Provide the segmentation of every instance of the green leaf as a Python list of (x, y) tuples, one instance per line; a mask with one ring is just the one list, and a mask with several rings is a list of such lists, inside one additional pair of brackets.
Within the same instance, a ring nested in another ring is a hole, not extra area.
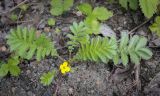
[(116, 66), (119, 62), (119, 55), (117, 53), (115, 56), (114, 54), (113, 61)]
[[(119, 0), (119, 2), (123, 8), (124, 7), (126, 9), (128, 9), (128, 6), (132, 9), (135, 10), (138, 8), (138, 1), (136, 0)], [(128, 5), (128, 4), (129, 4), (130, 5)]]
[(7, 64), (2, 64), (0, 67), (0, 77), (3, 77), (7, 75), (9, 71), (8, 66)]
[(139, 3), (142, 11), (147, 18), (151, 18), (156, 11), (157, 11), (157, 7), (159, 0), (139, 0)]
[(135, 48), (136, 45), (139, 41), (139, 36), (135, 35), (131, 38), (131, 39), (129, 43), (128, 50), (133, 50), (131, 49)]
[(99, 34), (100, 32), (100, 24), (94, 16), (88, 16), (84, 22), (87, 28), (86, 31), (87, 32), (90, 34)]
[(129, 38), (128, 33), (124, 32), (122, 32), (121, 35), (120, 44), (120, 48), (122, 49), (125, 45), (126, 47), (129, 41)]
[(128, 53), (130, 54), (131, 62), (135, 64), (140, 64), (140, 60), (141, 58), (134, 52), (130, 52), (132, 53)]
[(83, 3), (78, 6), (78, 10), (82, 12), (83, 14), (88, 15), (92, 13), (92, 6), (90, 4), (86, 3)]
[(28, 9), (29, 5), (28, 4), (24, 4), (19, 7), (22, 11), (26, 11)]
[(69, 45), (68, 49), (71, 51), (76, 47), (77, 47), (81, 44), (85, 44), (89, 42), (89, 35), (86, 31), (86, 28), (83, 22), (80, 22), (79, 24), (75, 22), (74, 21), (72, 26), (70, 26), (70, 29), (72, 33), (71, 34), (67, 34), (67, 37), (71, 40), (67, 42), (68, 47)]
[(16, 21), (18, 18), (17, 14), (13, 13), (12, 13), (10, 17), (10, 18), (12, 21)]
[(138, 6), (138, 0), (128, 0), (129, 6), (131, 9), (136, 10), (137, 10)]
[(13, 57), (8, 59), (8, 64), (14, 65), (14, 66), (19, 64), (19, 60), (18, 57)]
[(78, 60), (84, 61), (89, 60), (89, 61), (102, 62), (107, 63), (109, 59), (112, 59), (115, 54), (113, 53), (116, 53), (116, 49), (114, 48), (109, 47), (113, 45), (114, 45), (116, 41), (111, 44), (110, 45), (111, 40), (110, 42), (111, 38), (109, 41), (108, 38), (96, 37), (98, 38), (92, 38), (90, 43), (86, 44), (81, 44), (81, 46), (78, 51), (78, 52), (74, 58)]
[(123, 8), (124, 7), (126, 9), (128, 9), (128, 3), (127, 5), (128, 1), (129, 0), (119, 0), (119, 2)]
[[(46, 37), (44, 34), (40, 34), (40, 35), (38, 38), (35, 33), (35, 29), (31, 28), (31, 29), (19, 27), (18, 26), (16, 30), (11, 30), (11, 32), (9, 35), (8, 33), (7, 40), (8, 38), (7, 43), (8, 44), (11, 50), (11, 52), (13, 52), (22, 58), (29, 59), (30, 59), (36, 54), (38, 60), (40, 60), (46, 56), (50, 55), (55, 56), (57, 55), (56, 49), (55, 49), (53, 45), (54, 45), (50, 39), (51, 38)], [(44, 49), (48, 51), (43, 51)]]
[(53, 26), (54, 26), (56, 21), (54, 20), (56, 19), (50, 18), (48, 20), (48, 25)]
[(125, 65), (127, 65), (129, 61), (128, 58), (128, 54), (127, 56), (126, 52), (122, 51), (121, 54), (121, 58), (123, 65), (127, 66)]
[(52, 8), (50, 11), (51, 14), (55, 16), (58, 16), (62, 14), (63, 13), (63, 9), (60, 7), (58, 8)]
[(51, 0), (51, 8), (50, 13), (55, 16), (58, 16), (62, 14), (63, 13), (63, 9), (62, 2), (63, 4), (62, 0)]
[(18, 76), (19, 75), (21, 71), (19, 67), (14, 65), (9, 65), (9, 70), (11, 75), (14, 76)]
[(110, 10), (109, 12), (105, 7), (98, 7), (94, 8), (94, 9), (92, 14), (96, 16), (98, 18), (96, 19), (102, 20), (106, 20), (113, 16), (113, 14)]
[(63, 3), (63, 10), (65, 11), (69, 10), (72, 5), (73, 7), (74, 0), (64, 0)]
[(8, 59), (7, 64), (3, 64), (0, 68), (0, 77), (3, 77), (7, 75), (9, 71), (11, 75), (14, 76), (18, 76), (20, 73), (20, 68), (18, 67), (19, 61), (18, 57), (16, 56), (17, 57), (12, 57)]
[(139, 41), (136, 46), (135, 50), (137, 50), (146, 46), (147, 42), (147, 39), (145, 37), (141, 37), (139, 40)]
[(153, 54), (154, 53), (150, 52), (152, 51), (147, 48), (141, 48), (141, 49), (137, 51), (137, 54), (143, 59), (147, 60), (151, 58)]
[(160, 38), (160, 26), (159, 28), (160, 24), (160, 16), (157, 16), (154, 22), (150, 27), (149, 25), (149, 29), (153, 32), (155, 32)]
[(62, 12), (64, 12), (70, 9), (70, 8), (73, 4), (74, 0), (51, 0), (51, 8), (50, 13), (55, 16), (59, 16), (60, 15), (64, 13)]
[(53, 69), (52, 71), (47, 73), (43, 73), (40, 79), (42, 84), (45, 86), (46, 86), (50, 85), (56, 73), (55, 69), (54, 71)]
[(122, 62), (126, 67), (126, 65), (129, 61), (129, 56), (131, 61), (131, 62), (136, 64), (140, 64), (141, 59), (143, 59), (147, 60), (151, 58), (153, 53), (147, 48), (146, 49), (147, 39), (145, 37), (141, 36), (141, 37), (137, 35), (134, 35), (132, 38), (131, 36), (129, 41), (129, 37), (127, 33), (123, 32), (122, 31), (121, 36), (120, 43), (118, 51), (121, 57)]

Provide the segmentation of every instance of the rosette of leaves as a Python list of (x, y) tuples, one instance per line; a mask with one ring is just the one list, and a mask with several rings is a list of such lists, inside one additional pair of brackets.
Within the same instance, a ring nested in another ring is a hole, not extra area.
[(0, 67), (0, 77), (4, 77), (5, 76), (9, 73), (13, 76), (18, 76), (19, 75), (21, 70), (20, 69), (18, 65), (19, 64), (19, 60), (18, 57), (13, 57), (8, 59), (7, 63), (2, 63)]
[(96, 7), (93, 9), (91, 5), (87, 3), (83, 3), (78, 6), (78, 10), (80, 11), (87, 16), (84, 22), (88, 28), (87, 32), (91, 34), (98, 34), (99, 32), (100, 26), (99, 21), (103, 21), (108, 19), (113, 16), (113, 13), (105, 8), (106, 7)]
[(68, 11), (73, 4), (74, 2), (74, 0), (51, 0), (51, 8), (50, 13), (55, 16), (59, 16), (60, 15), (64, 13), (62, 12)]
[(113, 37), (110, 39), (109, 39), (106, 37), (94, 37), (96, 38), (92, 38), (90, 42), (87, 44), (81, 44), (81, 46), (78, 51), (74, 58), (75, 59), (82, 61), (89, 61), (102, 62), (106, 63), (111, 59), (112, 59), (115, 54), (116, 54), (117, 46), (117, 42), (115, 37)]
[(71, 34), (69, 34), (66, 36), (70, 39), (67, 43), (69, 50), (73, 50), (73, 49), (81, 44), (85, 44), (89, 42), (89, 36), (86, 31), (86, 27), (84, 23), (85, 22), (80, 22), (79, 24), (75, 22), (74, 21), (72, 26), (70, 26)]
[[(131, 62), (135, 64), (140, 64), (141, 59), (147, 60), (151, 58), (153, 54), (150, 49), (146, 47), (147, 41), (148, 40), (144, 37), (140, 37), (142, 36), (135, 35), (129, 39), (128, 33), (124, 32), (123, 33), (122, 31), (121, 36), (118, 53), (116, 54), (119, 58), (120, 57), (121, 60), (123, 64), (124, 65), (126, 66), (128, 64), (129, 60), (130, 57)], [(117, 64), (119, 59), (114, 59), (118, 61), (115, 61), (114, 60), (115, 64)]]
[(10, 33), (7, 37), (8, 41), (7, 39), (7, 43), (10, 47), (10, 50), (11, 52), (15, 52), (15, 54), (21, 57), (27, 59), (31, 59), (35, 54), (36, 59), (39, 61), (46, 56), (50, 55), (55, 56), (57, 56), (57, 52), (53, 45), (54, 45), (52, 41), (43, 34), (39, 34), (41, 35), (39, 36), (36, 35), (36, 30), (32, 28), (29, 29), (25, 27), (24, 28), (20, 27), (15, 28), (17, 29), (12, 29)]
[(41, 77), (40, 78), (41, 81), (40, 82), (45, 86), (47, 86), (51, 84), (55, 76), (56, 72), (57, 71), (53, 70), (46, 73), (43, 73)]
[(160, 38), (160, 16), (157, 16), (153, 24), (149, 27), (152, 32), (155, 32)]

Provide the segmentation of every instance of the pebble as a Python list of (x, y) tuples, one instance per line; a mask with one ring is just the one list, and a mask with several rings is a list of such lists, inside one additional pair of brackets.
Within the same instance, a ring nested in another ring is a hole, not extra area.
[(29, 70), (27, 70), (26, 73), (29, 74), (32, 72)]
[(100, 33), (104, 36), (108, 36), (109, 37), (117, 35), (115, 33), (111, 28), (111, 27), (106, 24), (102, 24), (100, 27)]
[(68, 92), (70, 95), (73, 94), (73, 88), (69, 88)]
[(48, 32), (46, 33), (50, 32), (50, 27), (44, 27), (44, 32)]
[(158, 39), (153, 40), (153, 42), (156, 46), (160, 46), (160, 38), (156, 38)]
[(33, 92), (29, 91), (27, 93), (28, 96), (36, 96)]

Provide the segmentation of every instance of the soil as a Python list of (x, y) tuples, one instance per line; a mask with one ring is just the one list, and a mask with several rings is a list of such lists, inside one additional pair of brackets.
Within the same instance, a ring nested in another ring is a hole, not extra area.
[[(40, 62), (35, 61), (34, 59), (30, 61), (25, 60), (20, 64), (21, 72), (20, 76), (16, 77), (13, 77), (9, 75), (3, 78), (0, 78), (0, 96), (160, 96), (160, 61), (159, 57), (160, 49), (160, 40), (156, 36), (156, 35), (151, 33), (148, 28), (149, 24), (154, 20), (151, 20), (139, 28), (135, 31), (131, 33), (131, 35), (136, 34), (145, 36), (148, 40), (148, 46), (153, 50), (154, 54), (153, 58), (147, 61), (142, 61), (141, 64), (140, 76), (141, 86), (141, 90), (138, 90), (135, 81), (134, 67), (130, 69), (118, 67), (113, 66), (113, 64), (98, 64), (91, 62), (74, 62), (72, 65), (72, 72), (67, 76), (60, 76), (55, 79), (50, 86), (43, 86), (40, 82), (40, 77), (43, 73), (48, 71), (59, 66), (62, 62), (57, 58), (48, 57)], [(17, 25), (26, 26), (34, 26), (38, 31), (36, 32), (43, 32), (50, 38), (54, 41), (60, 55), (67, 60), (68, 58), (68, 52), (66, 46), (66, 36), (69, 32), (69, 27), (73, 21), (80, 21), (85, 17), (76, 15), (76, 10), (72, 9), (68, 12), (59, 17), (55, 17), (57, 21), (55, 27), (48, 26), (46, 21), (48, 17), (52, 17), (49, 12), (49, 1), (37, 0), (33, 0), (27, 4), (31, 4), (29, 9), (25, 12), (20, 14), (23, 16), (19, 21), (26, 21), (21, 23), (11, 21), (6, 15), (10, 16), (10, 12), (5, 15), (0, 15), (0, 60), (7, 60), (10, 54), (8, 46), (6, 43), (6, 36), (9, 32), (10, 29), (16, 27)], [(103, 5), (114, 13), (113, 17), (103, 23), (110, 27), (116, 34), (118, 38), (121, 31), (129, 31), (141, 24), (146, 20), (141, 11), (133, 11), (129, 10), (127, 11), (122, 8), (119, 4), (115, 3), (104, 3), (102, 2), (95, 2), (95, 5)], [(0, 3), (0, 13), (9, 10), (24, 0), (2, 0)], [(56, 28), (58, 28), (62, 31), (59, 33), (55, 32)], [(19, 14), (19, 10), (15, 9), (14, 11)], [(74, 4), (78, 4), (79, 0), (78, 1)], [(32, 20), (31, 22), (28, 20)]]

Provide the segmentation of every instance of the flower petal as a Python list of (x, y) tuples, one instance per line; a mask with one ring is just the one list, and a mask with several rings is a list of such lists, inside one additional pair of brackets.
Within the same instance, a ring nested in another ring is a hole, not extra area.
[(65, 61), (62, 63), (64, 64), (62, 65), (67, 67), (68, 66), (68, 62), (66, 61)]
[(60, 67), (61, 71), (63, 68), (63, 64), (61, 64)]
[(71, 68), (70, 67), (66, 67), (65, 70), (66, 72), (70, 72)]
[(66, 73), (65, 70), (61, 70), (61, 73), (64, 74)]

